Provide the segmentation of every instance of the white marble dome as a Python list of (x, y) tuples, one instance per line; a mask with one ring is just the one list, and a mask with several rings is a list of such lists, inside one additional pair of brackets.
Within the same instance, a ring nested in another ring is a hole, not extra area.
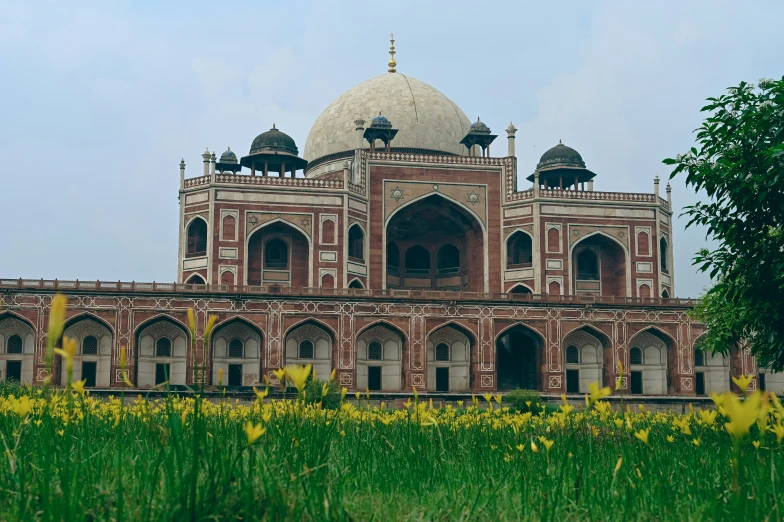
[(368, 80), (350, 89), (330, 104), (317, 119), (310, 131), (304, 148), (304, 158), (311, 162), (326, 155), (359, 148), (359, 138), (354, 121), (358, 119), (366, 120), (365, 127), (369, 126), (372, 119), (381, 112), (398, 132), (392, 143), (393, 148), (406, 147), (446, 152), (464, 156), (466, 148), (458, 142), (469, 132), (471, 123), (461, 109), (443, 94), (428, 84), (399, 73), (387, 73)]

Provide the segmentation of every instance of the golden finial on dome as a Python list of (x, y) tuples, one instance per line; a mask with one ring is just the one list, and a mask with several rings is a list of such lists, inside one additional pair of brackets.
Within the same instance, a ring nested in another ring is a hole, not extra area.
[(389, 73), (396, 73), (396, 62), (394, 56), (396, 53), (394, 43), (395, 42), (393, 32), (390, 35), (390, 41), (391, 43), (389, 52), (390, 54), (390, 59), (388, 62), (389, 69), (388, 70)]

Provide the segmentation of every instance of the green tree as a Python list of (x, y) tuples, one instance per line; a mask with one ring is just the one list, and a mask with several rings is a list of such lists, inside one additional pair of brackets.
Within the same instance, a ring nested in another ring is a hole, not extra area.
[(687, 186), (706, 193), (709, 200), (686, 207), (684, 213), (689, 219), (687, 226), (700, 225), (707, 228), (707, 237), (715, 241), (716, 248), (702, 249), (695, 254), (693, 264), (709, 274), (714, 283), (692, 312), (709, 328), (702, 348), (708, 351), (727, 353), (731, 345), (746, 341), (761, 366), (784, 369), (784, 77), (780, 80), (760, 79), (758, 86), (743, 82), (717, 98), (709, 98), (702, 112), (710, 113), (696, 132), (698, 145), (685, 154), (663, 160), (665, 164), (675, 166), (670, 178), (685, 173)]

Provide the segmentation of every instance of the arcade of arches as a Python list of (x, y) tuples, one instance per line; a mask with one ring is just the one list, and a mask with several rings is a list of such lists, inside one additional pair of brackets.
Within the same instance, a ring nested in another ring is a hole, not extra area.
[(484, 248), (483, 231), (478, 221), (463, 208), (440, 196), (432, 195), (406, 206), (392, 216), (386, 228), (387, 288), (396, 288), (481, 291), (484, 284)]

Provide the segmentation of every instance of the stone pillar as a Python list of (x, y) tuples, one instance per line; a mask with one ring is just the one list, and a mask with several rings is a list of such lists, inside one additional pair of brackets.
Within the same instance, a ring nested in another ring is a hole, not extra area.
[[(659, 179), (658, 173), (654, 178), (654, 193), (657, 199), (660, 193), (659, 190), (660, 177)], [(656, 202), (658, 203), (658, 198)]]
[(364, 125), (366, 122), (363, 118), (354, 120), (355, 125), (355, 129), (357, 133), (357, 148), (362, 149), (364, 146), (364, 136), (363, 138), (364, 130)]
[(533, 185), (534, 197), (537, 198), (539, 197), (540, 191), (539, 171), (538, 170), (534, 172), (534, 183)]
[(594, 184), (593, 180), (589, 180), (588, 183), (588, 191), (594, 191)]
[(286, 172), (285, 163), (282, 163), (281, 165), (280, 176), (281, 178), (284, 177)]
[(508, 157), (515, 157), (515, 134), (517, 130), (510, 121), (510, 125), (507, 127), (506, 131), (508, 135)]
[(185, 167), (186, 165), (183, 158), (180, 163), (179, 165), (180, 169), (180, 189), (182, 190), (184, 189), (185, 173)]
[(671, 190), (671, 186), (669, 182), (668, 182), (666, 186), (666, 196), (667, 200), (670, 210), (672, 210), (672, 203)]
[(208, 149), (205, 149), (205, 151), (202, 155), (203, 161), (203, 176), (208, 176), (209, 174), (210, 162), (211, 154)]
[(213, 151), (210, 157), (210, 174), (212, 177), (215, 173), (216, 171), (216, 155), (214, 151)]

